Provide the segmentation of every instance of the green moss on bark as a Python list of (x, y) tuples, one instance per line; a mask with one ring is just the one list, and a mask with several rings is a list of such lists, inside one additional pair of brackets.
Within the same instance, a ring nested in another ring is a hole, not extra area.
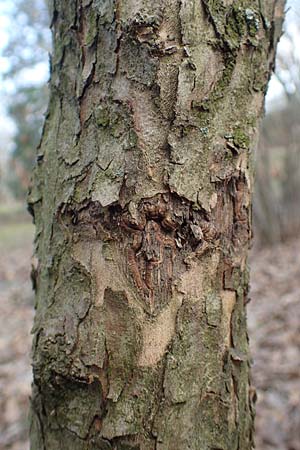
[(245, 308), (248, 287), (247, 254), (251, 233), (252, 148), (277, 39), (271, 29), (274, 23), (274, 0), (265, 1), (266, 10), (261, 12), (261, 2), (248, 0), (187, 2), (177, 0), (133, 1), (64, 0), (54, 3), (53, 20), (54, 47), (52, 60), (51, 97), (29, 202), (36, 224), (36, 251), (39, 263), (35, 269), (37, 310), (34, 328), (31, 450), (110, 450), (166, 450), (193, 449), (250, 450), (253, 446), (253, 409), (249, 386), (249, 359)]

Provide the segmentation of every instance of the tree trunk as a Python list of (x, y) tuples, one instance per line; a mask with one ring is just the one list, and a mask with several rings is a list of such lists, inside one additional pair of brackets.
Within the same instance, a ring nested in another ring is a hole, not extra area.
[(28, 203), (35, 219), (37, 264), (32, 274), (36, 291), (36, 315), (34, 329), (33, 358), (34, 379), (32, 401), (31, 450), (85, 450), (89, 449), (146, 450), (250, 450), (253, 443), (253, 391), (249, 386), (249, 358), (245, 307), (248, 289), (247, 253), (251, 232), (252, 157), (267, 84), (281, 27), (283, 5), (275, 0), (134, 0), (54, 0), (52, 25), (54, 40), (51, 82), (51, 97)]

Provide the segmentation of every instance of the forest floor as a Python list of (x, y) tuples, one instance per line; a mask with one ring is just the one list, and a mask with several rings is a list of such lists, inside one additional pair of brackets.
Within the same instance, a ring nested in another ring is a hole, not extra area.
[(250, 295), (252, 299), (248, 307), (248, 322), (253, 361), (252, 373), (253, 383), (256, 387), (258, 400), (256, 406), (256, 450), (300, 450), (300, 238), (282, 244), (252, 252), (251, 259), (251, 288)]
[[(252, 377), (257, 390), (256, 450), (300, 450), (300, 267), (300, 238), (288, 243), (253, 251), (251, 258), (251, 301), (248, 307), (248, 320), (253, 360)], [(30, 356), (31, 337), (30, 333), (33, 317), (33, 295), (29, 278), (32, 247), (33, 227), (24, 213), (8, 211), (0, 208), (0, 450), (29, 450), (27, 437), (28, 429), (28, 409), (31, 377)]]

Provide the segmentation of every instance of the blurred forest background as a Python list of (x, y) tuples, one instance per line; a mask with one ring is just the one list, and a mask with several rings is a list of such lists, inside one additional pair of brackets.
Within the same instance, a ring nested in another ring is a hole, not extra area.
[[(255, 228), (254, 248), (251, 257), (251, 301), (248, 308), (249, 328), (253, 359), (253, 381), (257, 389), (256, 449), (261, 450), (300, 450), (300, 156), (300, 23), (300, 0), (289, 0), (283, 35), (279, 45), (275, 72), (270, 82), (266, 104), (266, 115), (262, 123), (256, 158), (256, 181), (253, 213)], [(26, 194), (41, 132), (48, 99), (48, 62), (51, 51), (51, 37), (49, 29), (49, 15), (46, 0), (3, 0), (0, 4), (0, 116), (1, 120), (0, 139), (0, 369), (0, 450), (27, 450), (29, 446), (27, 436), (31, 372), (29, 351), (31, 343), (30, 332), (34, 309), (30, 278), (33, 226), (26, 210)]]

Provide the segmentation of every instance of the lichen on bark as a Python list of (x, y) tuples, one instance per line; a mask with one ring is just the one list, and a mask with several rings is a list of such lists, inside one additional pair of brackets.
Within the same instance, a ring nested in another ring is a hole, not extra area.
[(54, 0), (52, 25), (54, 40), (51, 81), (51, 97), (29, 198), (36, 226), (36, 253), (39, 261), (33, 272), (36, 289), (36, 315), (34, 328), (31, 450), (87, 449), (148, 450), (251, 450), (253, 443), (253, 420), (252, 389), (249, 384), (249, 358), (245, 307), (248, 291), (247, 253), (251, 235), (252, 156), (266, 88), (273, 62), (283, 4), (274, 0), (257, 1), (127, 0)]

